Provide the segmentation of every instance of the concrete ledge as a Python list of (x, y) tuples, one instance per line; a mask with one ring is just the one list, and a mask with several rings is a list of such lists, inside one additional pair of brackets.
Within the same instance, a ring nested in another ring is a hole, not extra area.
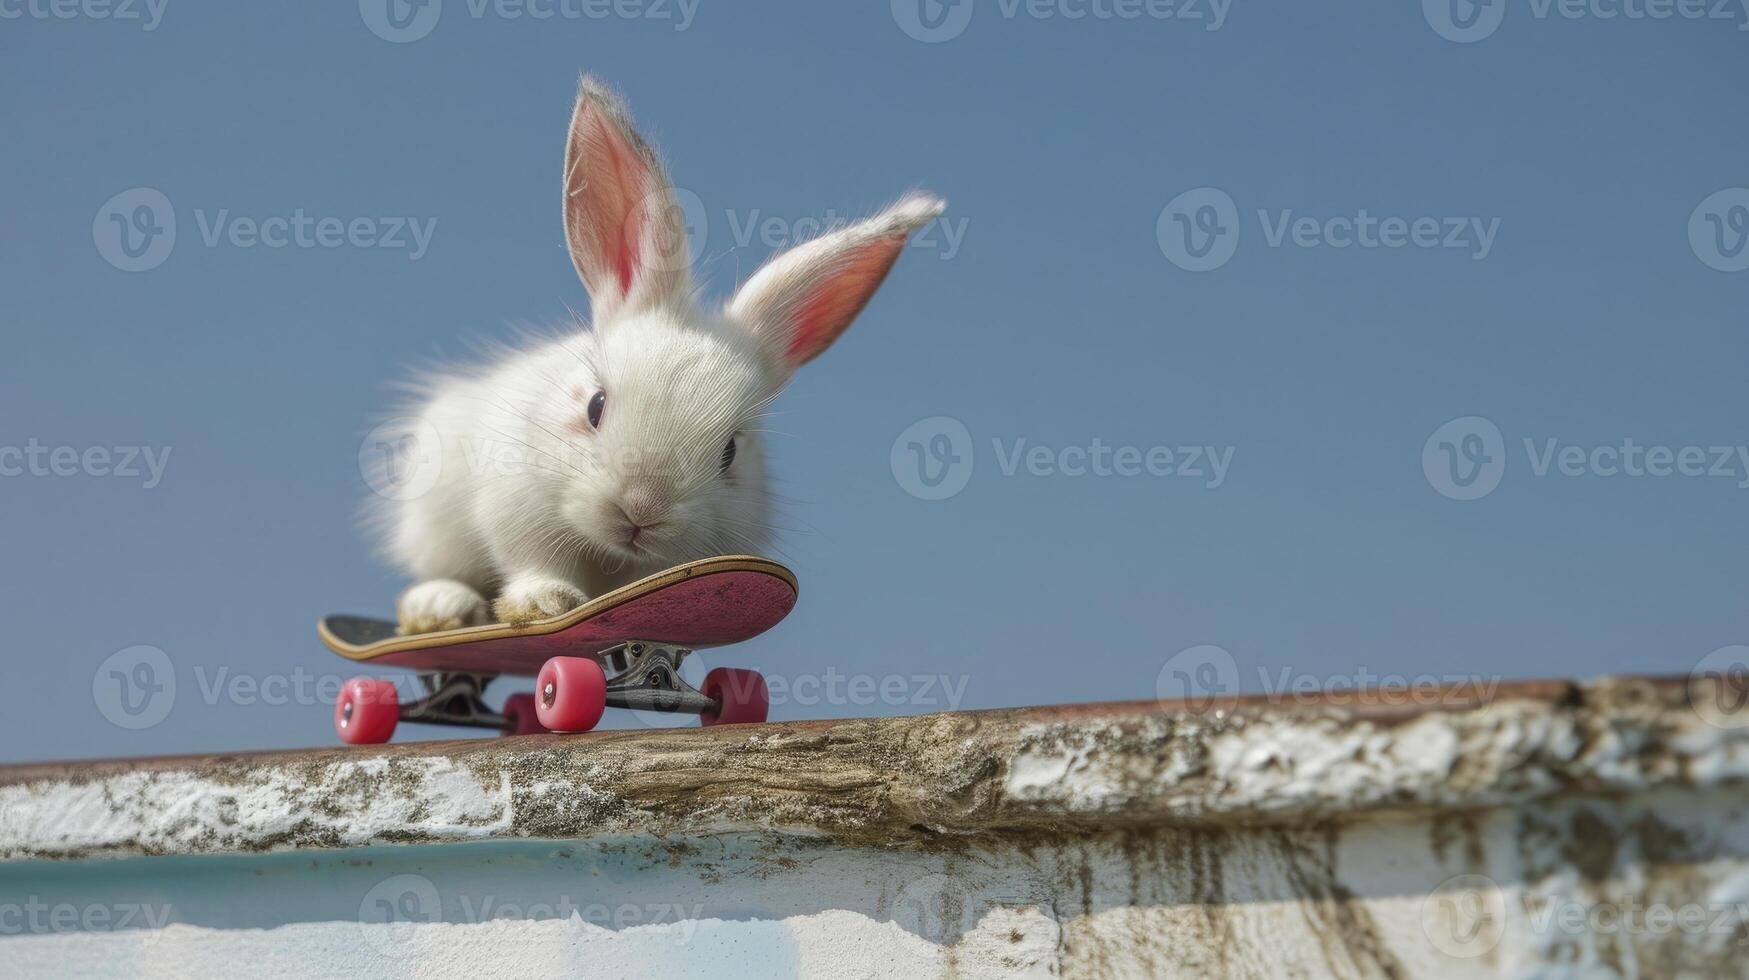
[(1749, 941), (1749, 693), (1730, 681), (1618, 680), (1507, 685), (1483, 701), (1464, 691), (1385, 692), (1287, 705), (1254, 700), (1218, 705), (1130, 703), (705, 730), (690, 728), (277, 753), (13, 767), (0, 775), (0, 951), (12, 976), (231, 974), (241, 962), (261, 976), (690, 975), (913, 977), (1256, 977), (1741, 976)]
[(22, 766), (0, 769), (0, 856), (13, 860), (136, 854), (190, 854), (514, 838), (564, 839), (758, 832), (817, 837), (852, 845), (949, 846), (982, 837), (1058, 836), (1137, 828), (1296, 824), (1386, 812), (1459, 811), (1523, 805), (1552, 797), (1711, 788), (1749, 777), (1749, 727), (1717, 709), (1719, 692), (1675, 680), (1611, 679), (1585, 685), (1543, 682), (1502, 685), (1487, 702), (1447, 691), (1431, 709), (1407, 692), (1381, 692), (1290, 706), (1243, 698), (1223, 705), (1139, 702), (711, 729), (678, 728), (271, 753)]

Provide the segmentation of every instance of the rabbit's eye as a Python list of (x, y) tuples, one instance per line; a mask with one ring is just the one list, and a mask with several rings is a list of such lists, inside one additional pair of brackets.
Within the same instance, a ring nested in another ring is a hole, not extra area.
[(606, 397), (604, 390), (597, 390), (589, 401), (586, 409), (588, 422), (592, 428), (599, 428), (603, 415)]
[(736, 439), (732, 436), (723, 449), (720, 461), (720, 470), (726, 473), (736, 457)]

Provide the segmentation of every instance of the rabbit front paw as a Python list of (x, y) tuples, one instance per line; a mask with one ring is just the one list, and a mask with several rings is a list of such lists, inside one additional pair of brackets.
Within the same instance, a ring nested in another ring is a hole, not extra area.
[(493, 605), (494, 611), (501, 622), (513, 625), (522, 625), (537, 620), (560, 615), (586, 602), (585, 593), (563, 580), (542, 576), (521, 576), (511, 579)]
[(438, 579), (418, 583), (403, 593), (397, 604), (398, 633), (405, 635), (428, 633), (484, 624), (490, 621), (490, 612), (484, 596), (471, 587), (456, 580)]

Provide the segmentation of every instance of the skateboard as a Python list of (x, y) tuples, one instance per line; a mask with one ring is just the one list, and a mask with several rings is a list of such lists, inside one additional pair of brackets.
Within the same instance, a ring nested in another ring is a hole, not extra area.
[[(335, 710), (335, 730), (347, 744), (387, 743), (399, 722), (496, 729), (504, 734), (590, 731), (608, 707), (697, 714), (705, 725), (764, 722), (769, 708), (765, 680), (753, 670), (714, 667), (697, 689), (680, 676), (679, 665), (692, 651), (746, 641), (779, 623), (792, 609), (798, 596), (795, 575), (779, 563), (752, 556), (721, 556), (678, 565), (591, 600), (562, 615), (524, 625), (492, 624), (402, 637), (393, 621), (344, 615), (327, 616), (317, 625), (321, 638), (332, 651), (355, 662), (409, 669), (418, 672), (425, 694), (404, 705), (392, 680), (359, 677), (344, 683)], [(481, 699), (488, 682), (500, 675), (536, 676), (536, 692), (513, 694), (497, 712)]]

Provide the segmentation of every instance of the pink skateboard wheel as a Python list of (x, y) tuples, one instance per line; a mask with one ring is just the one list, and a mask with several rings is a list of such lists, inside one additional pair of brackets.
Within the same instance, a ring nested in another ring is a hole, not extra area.
[(600, 721), (606, 706), (606, 679), (602, 667), (594, 659), (574, 657), (553, 657), (544, 664), (537, 677), (534, 696), (536, 712), (540, 724), (555, 732), (588, 732)]
[(702, 711), (700, 718), (703, 725), (763, 723), (768, 718), (769, 698), (767, 686), (762, 676), (754, 671), (736, 668), (717, 667), (708, 672), (701, 689), (703, 694), (717, 702), (717, 709)]
[(398, 694), (393, 683), (387, 680), (371, 678), (353, 678), (344, 684), (337, 702), (334, 717), (336, 731), (344, 742), (357, 745), (386, 743), (390, 740), (399, 720)]
[(501, 713), (513, 722), (513, 727), (501, 733), (507, 735), (539, 734), (550, 731), (539, 721), (536, 699), (533, 693), (523, 692), (508, 696)]

